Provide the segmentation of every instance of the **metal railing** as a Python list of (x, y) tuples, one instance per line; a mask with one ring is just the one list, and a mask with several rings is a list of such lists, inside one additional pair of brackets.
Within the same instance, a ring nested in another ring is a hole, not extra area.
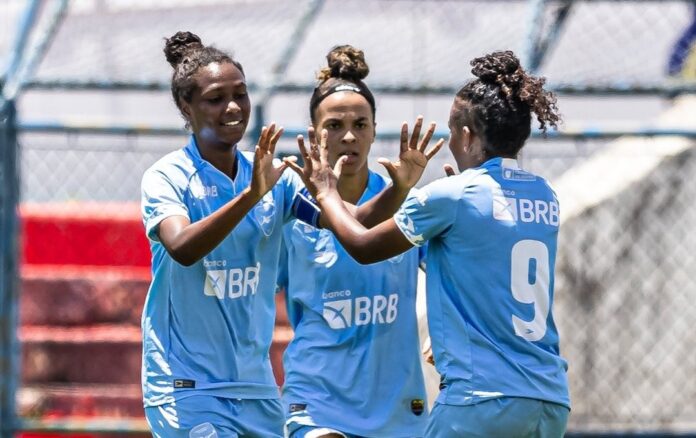
[[(16, 211), (19, 198), (19, 179), (17, 167), (18, 133), (53, 133), (115, 135), (176, 136), (184, 134), (182, 128), (166, 126), (147, 126), (127, 124), (80, 124), (64, 122), (16, 119), (15, 101), (26, 90), (61, 90), (68, 92), (75, 90), (124, 91), (169, 91), (169, 83), (164, 81), (77, 80), (56, 78), (39, 80), (34, 78), (34, 73), (64, 18), (69, 4), (67, 0), (52, 2), (49, 17), (41, 28), (37, 29), (38, 16), (47, 3), (36, 0), (28, 0), (18, 28), (11, 54), (0, 81), (2, 88), (0, 127), (0, 195), (0, 250), (0, 375), (0, 438), (11, 437), (16, 431), (113, 433), (132, 434), (147, 432), (147, 427), (142, 420), (56, 420), (16, 418), (15, 395), (19, 381), (17, 328), (17, 224)], [(250, 90), (260, 96), (255, 107), (256, 122), (251, 135), (263, 126), (267, 107), (274, 96), (284, 93), (312, 92), (312, 85), (285, 81), (284, 75), (306, 36), (306, 31), (316, 19), (327, 0), (313, 0), (308, 2), (287, 42), (283, 55), (274, 62), (268, 82), (250, 83)], [(530, 71), (537, 71), (556, 44), (578, 1), (562, 1), (528, 0), (529, 7), (524, 62)], [(667, 81), (660, 83), (644, 83), (618, 80), (601, 83), (552, 83), (549, 88), (561, 94), (589, 96), (596, 95), (648, 95), (671, 96), (687, 93), (696, 93), (696, 83), (684, 81)], [(597, 126), (549, 132), (546, 138), (554, 140), (581, 140), (612, 139), (625, 136), (696, 138), (696, 128), (672, 129), (648, 126), (625, 129)], [(381, 84), (372, 84), (373, 92), (388, 95), (429, 95), (452, 96), (458, 89), (450, 85), (425, 84), (421, 86)], [(626, 436), (623, 432), (571, 433), (566, 436), (580, 437), (593, 436)], [(656, 431), (641, 431), (639, 436), (687, 436), (693, 433), (662, 432)], [(392, 141), (400, 136), (397, 131), (382, 131), (377, 134), (377, 140)], [(284, 132), (287, 139), (304, 133), (304, 127), (289, 126)], [(551, 24), (544, 23), (546, 8), (552, 4), (558, 7), (551, 16)], [(448, 132), (438, 131), (435, 135), (446, 137)], [(33, 40), (29, 38), (34, 31), (40, 35)], [(536, 130), (532, 135), (536, 139), (542, 136)]]

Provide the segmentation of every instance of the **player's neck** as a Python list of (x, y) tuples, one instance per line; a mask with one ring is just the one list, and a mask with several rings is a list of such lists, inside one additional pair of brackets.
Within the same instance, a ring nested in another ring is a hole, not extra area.
[(342, 174), (338, 182), (338, 192), (343, 200), (352, 204), (357, 204), (364, 192), (366, 188), (368, 180), (368, 172), (358, 174), (350, 175)]
[(234, 180), (237, 170), (236, 145), (225, 149), (205, 147), (204, 146), (200, 147), (200, 153), (202, 157), (217, 169), (229, 177)]

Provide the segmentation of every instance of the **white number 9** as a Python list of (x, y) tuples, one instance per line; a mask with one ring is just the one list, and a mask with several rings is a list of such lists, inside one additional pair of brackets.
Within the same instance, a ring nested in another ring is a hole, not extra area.
[[(516, 335), (533, 342), (543, 338), (547, 329), (546, 323), (550, 307), (549, 275), (550, 271), (548, 249), (544, 243), (536, 240), (521, 240), (513, 246), (511, 256), (511, 291), (514, 298), (521, 303), (534, 305), (534, 320), (526, 321), (512, 314), (512, 322)], [(535, 267), (530, 269), (530, 261), (535, 259)], [(533, 268), (533, 280), (530, 282), (530, 273)]]

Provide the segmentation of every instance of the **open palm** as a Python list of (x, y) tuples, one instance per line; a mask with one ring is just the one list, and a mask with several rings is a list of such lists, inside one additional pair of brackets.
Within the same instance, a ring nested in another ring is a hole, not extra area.
[(250, 185), (250, 191), (260, 198), (273, 187), (287, 167), (285, 163), (276, 166), (273, 159), (276, 145), (283, 132), (282, 128), (277, 129), (273, 122), (269, 127), (263, 127), (259, 141), (255, 148), (254, 157), (254, 162), (252, 178)]
[(440, 139), (433, 148), (426, 152), (427, 147), (435, 130), (436, 124), (432, 121), (422, 139), (419, 140), (420, 133), (423, 122), (423, 117), (419, 116), (416, 121), (413, 131), (409, 140), (408, 129), (408, 125), (405, 121), (402, 125), (400, 140), (400, 152), (398, 161), (392, 162), (385, 158), (378, 159), (378, 162), (384, 166), (389, 174), (395, 186), (407, 190), (415, 186), (420, 179), (428, 162), (440, 149), (444, 143), (444, 139)]

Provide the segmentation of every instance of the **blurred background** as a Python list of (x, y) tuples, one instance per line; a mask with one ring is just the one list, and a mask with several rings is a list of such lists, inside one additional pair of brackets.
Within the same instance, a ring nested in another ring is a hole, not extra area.
[[(32, 437), (61, 432), (80, 437), (145, 433), (140, 388), (140, 313), (149, 282), (150, 255), (138, 211), (140, 179), (145, 169), (166, 153), (184, 146), (187, 133), (169, 92), (171, 69), (163, 55), (164, 38), (184, 29), (198, 34), (204, 42), (230, 52), (244, 66), (254, 109), (251, 125), (240, 147), (250, 150), (262, 125), (275, 121), (287, 129), (278, 153), (295, 154), (294, 136), (305, 131), (309, 121), (308, 104), (317, 71), (325, 65), (325, 54), (336, 44), (351, 44), (364, 50), (371, 71), (366, 80), (377, 99), (377, 136), (372, 156), (397, 157), (399, 125), (421, 114), (438, 123), (437, 136), (446, 137), (449, 108), (455, 92), (471, 77), (469, 60), (495, 50), (513, 49), (529, 70), (546, 77), (549, 88), (557, 92), (565, 124), (544, 138), (534, 131), (521, 156), (522, 166), (549, 179), (560, 199), (562, 219), (554, 309), (561, 336), (561, 353), (569, 361), (572, 407), (568, 436), (696, 436), (696, 232), (696, 186), (691, 181), (696, 173), (696, 1), (448, 0), (1, 0), (0, 5), (0, 333), (0, 437)], [(278, 382), (283, 383), (279, 358), (292, 335), (280, 301), (272, 355)], [(431, 163), (421, 185), (443, 175), (442, 164), (453, 161), (446, 147)]]

